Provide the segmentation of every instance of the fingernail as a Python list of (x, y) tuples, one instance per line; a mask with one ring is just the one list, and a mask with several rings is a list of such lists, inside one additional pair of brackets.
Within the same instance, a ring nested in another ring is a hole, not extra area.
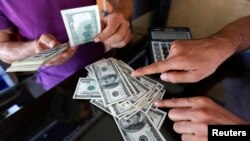
[(53, 41), (49, 41), (49, 45), (48, 43), (49, 47), (53, 47), (54, 46)]
[(94, 42), (100, 42), (100, 39), (98, 38), (94, 38)]
[(131, 74), (131, 76), (136, 77), (140, 77), (141, 76), (137, 71), (133, 71)]
[(48, 67), (52, 65), (50, 63), (46, 63), (45, 66)]
[(160, 104), (160, 102), (159, 101), (155, 101), (154, 104), (157, 108)]
[(167, 74), (164, 73), (160, 75), (161, 80), (168, 81)]
[(136, 72), (131, 72), (131, 76), (134, 76), (132, 77), (136, 76), (135, 73)]

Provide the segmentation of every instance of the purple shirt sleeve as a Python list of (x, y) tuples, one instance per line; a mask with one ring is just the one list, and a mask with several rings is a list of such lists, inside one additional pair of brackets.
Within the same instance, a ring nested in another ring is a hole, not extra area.
[(13, 25), (11, 21), (6, 17), (4, 13), (0, 10), (0, 29), (4, 29), (13, 27)]

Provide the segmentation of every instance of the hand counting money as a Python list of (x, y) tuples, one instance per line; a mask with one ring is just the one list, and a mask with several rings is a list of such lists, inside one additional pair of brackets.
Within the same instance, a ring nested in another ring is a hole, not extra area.
[(39, 67), (47, 62), (52, 58), (66, 50), (69, 46), (68, 42), (63, 44), (61, 44), (53, 48), (48, 49), (40, 53), (35, 54), (31, 56), (27, 57), (12, 63), (10, 67), (8, 68), (7, 68), (6, 72), (13, 72), (30, 71), (35, 71), (39, 69)]
[[(93, 39), (101, 30), (100, 19), (98, 7), (99, 6), (95, 5), (93, 6), (89, 6), (70, 9), (61, 10), (61, 13), (67, 33), (68, 34), (70, 46), (76, 46), (87, 43), (93, 41)], [(66, 50), (69, 45), (68, 43), (67, 43), (60, 45), (58, 48), (56, 47), (34, 55), (17, 61), (11, 64), (11, 66), (5, 71), (10, 72), (33, 71), (34, 71), (38, 70), (40, 66), (58, 54)]]

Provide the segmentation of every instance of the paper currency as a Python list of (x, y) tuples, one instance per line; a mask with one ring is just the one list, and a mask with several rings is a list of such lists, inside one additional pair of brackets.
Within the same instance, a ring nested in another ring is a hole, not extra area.
[(127, 119), (124, 119), (118, 120), (118, 118), (114, 118), (123, 137), (125, 141), (165, 141), (164, 137), (162, 135), (159, 131), (149, 119), (149, 118), (144, 112), (140, 111), (138, 111), (135, 115), (126, 120)]
[(6, 72), (11, 72), (28, 71), (35, 71), (39, 69), (39, 67), (47, 62), (52, 58), (66, 50), (69, 46), (69, 43), (63, 43), (65, 44), (61, 44), (53, 48), (48, 49), (40, 53), (35, 54), (31, 56), (27, 57), (12, 63), (9, 68), (7, 68)]
[(105, 106), (104, 105), (102, 99), (93, 99), (89, 102), (91, 103), (98, 107), (109, 114), (112, 115), (112, 114), (109, 108)]
[(98, 7), (97, 5), (92, 5), (94, 6), (89, 6), (77, 8), (62, 10), (61, 9), (61, 14), (64, 22), (71, 46), (76, 46), (87, 43), (93, 41), (93, 39), (99, 32), (100, 34), (101, 28), (100, 19)]
[(113, 104), (114, 105), (109, 106), (110, 112), (111, 110), (112, 115), (116, 116), (120, 116), (125, 113), (130, 111), (131, 110), (132, 110), (136, 107), (132, 105), (129, 101), (125, 101), (125, 102)]
[(106, 106), (122, 101), (123, 101), (133, 96), (131, 94), (129, 89), (125, 83), (125, 82), (122, 76), (119, 72), (115, 65), (111, 59), (108, 60), (105, 60), (95, 63), (92, 65), (92, 69), (97, 81), (100, 88), (104, 104)]
[(79, 83), (78, 81), (77, 87), (75, 91), (75, 93), (73, 97), (75, 99), (94, 99), (101, 98), (101, 95), (99, 91), (99, 87), (98, 87), (96, 82), (95, 79), (89, 78), (79, 78)]
[[(91, 99), (90, 102), (91, 103), (109, 114), (113, 116), (122, 135), (125, 141), (135, 141), (139, 140), (158, 141), (166, 141), (159, 130), (167, 114), (167, 113), (163, 111), (156, 108), (153, 104), (155, 100), (161, 99), (165, 93), (164, 86), (158, 82), (148, 77), (143, 77), (133, 78), (130, 74), (133, 69), (125, 63), (119, 60), (112, 58), (103, 59), (96, 62), (85, 67), (88, 72), (88, 76), (85, 78), (79, 78), (73, 98), (76, 99)], [(89, 88), (94, 91), (88, 90)]]
[(158, 109), (149, 109), (149, 111), (147, 113), (149, 117), (149, 118), (153, 123), (155, 126), (155, 128), (156, 126), (159, 130), (161, 126), (167, 114), (167, 113)]

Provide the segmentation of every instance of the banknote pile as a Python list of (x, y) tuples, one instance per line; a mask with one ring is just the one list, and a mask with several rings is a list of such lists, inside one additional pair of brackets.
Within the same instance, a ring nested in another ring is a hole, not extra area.
[(39, 67), (45, 63), (52, 58), (61, 53), (69, 47), (69, 45), (72, 47), (76, 46), (90, 42), (92, 42), (95, 36), (99, 33), (100, 33), (101, 29), (100, 19), (98, 7), (97, 5), (92, 5), (94, 6), (88, 6), (77, 8), (76, 8), (61, 10), (61, 13), (67, 34), (69, 39), (69, 43), (65, 43), (60, 45), (59, 46), (54, 48), (48, 49), (43, 52), (24, 58), (13, 63), (10, 66), (6, 71), (7, 72), (12, 72), (31, 71), (35, 71), (39, 69)]
[(92, 104), (98, 107), (112, 116), (113, 116), (116, 123), (125, 141), (138, 141), (142, 140), (149, 141), (166, 141), (159, 130), (167, 114), (167, 113), (159, 109), (153, 105), (153, 102), (162, 98), (165, 92), (164, 86), (158, 82), (146, 76), (134, 78), (130, 74), (133, 69), (128, 65), (121, 60), (117, 60), (113, 58), (106, 58), (98, 61), (86, 67), (86, 69), (88, 72), (88, 76), (79, 78), (73, 97), (73, 99), (89, 99)]
[(15, 72), (30, 71), (34, 71), (36, 70), (42, 65), (49, 61), (50, 59), (64, 51), (69, 47), (69, 44), (67, 43), (63, 43), (65, 44), (61, 44), (53, 48), (48, 49), (44, 51), (33, 55), (22, 59), (12, 63), (6, 70), (6, 72)]

